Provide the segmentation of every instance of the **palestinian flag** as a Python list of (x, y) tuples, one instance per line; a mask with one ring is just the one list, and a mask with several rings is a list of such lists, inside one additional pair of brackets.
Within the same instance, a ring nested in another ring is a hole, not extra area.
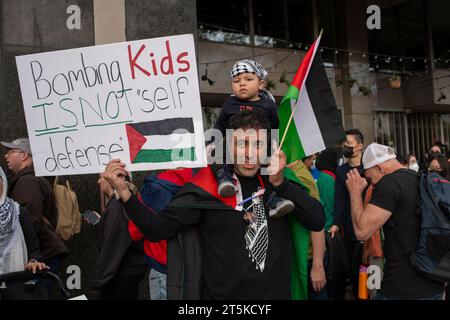
[(129, 144), (130, 156), (131, 163), (156, 163), (178, 161), (196, 161), (195, 152), (194, 125), (192, 118), (171, 118), (163, 120), (137, 123), (127, 124), (126, 131)]
[(323, 150), (330, 146), (340, 143), (345, 136), (336, 103), (327, 76), (320, 53), (317, 53), (320, 41), (321, 34), (308, 51), (296, 73), (290, 86), (279, 107), (280, 131), (281, 138), (286, 134), (285, 139), (282, 144), (282, 148), (286, 155), (289, 163)]
[(172, 201), (170, 205), (177, 207), (204, 209), (219, 209), (236, 210), (238, 202), (242, 200), (236, 196), (232, 197), (223, 197), (218, 194), (218, 183), (210, 167), (207, 167), (202, 169), (194, 175), (193, 179), (186, 184), (180, 193), (178, 193)]

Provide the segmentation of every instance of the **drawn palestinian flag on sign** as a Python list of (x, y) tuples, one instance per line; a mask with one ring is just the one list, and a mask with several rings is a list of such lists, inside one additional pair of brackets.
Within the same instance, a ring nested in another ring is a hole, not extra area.
[(195, 143), (193, 118), (172, 118), (163, 120), (128, 124), (126, 126), (126, 131), (129, 144), (130, 156), (131, 163), (156, 163), (176, 161), (195, 161)]

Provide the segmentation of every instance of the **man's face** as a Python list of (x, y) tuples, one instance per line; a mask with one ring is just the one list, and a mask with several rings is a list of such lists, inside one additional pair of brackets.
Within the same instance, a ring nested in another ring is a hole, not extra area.
[(355, 137), (355, 135), (353, 135), (349, 134), (351, 135), (346, 135), (346, 139), (343, 145), (347, 147), (351, 147), (353, 149), (353, 153), (352, 157), (354, 157), (358, 155), (362, 150), (363, 148), (363, 144), (359, 143), (358, 142)]
[(264, 81), (260, 80), (259, 77), (252, 73), (242, 73), (232, 78), (232, 90), (234, 95), (238, 98), (242, 100), (249, 101), (254, 101), (259, 99), (258, 95), (259, 91), (263, 89)]
[(310, 156), (309, 156), (305, 159), (304, 164), (308, 169), (310, 172), (314, 164), (315, 159), (316, 161), (317, 156), (318, 155), (314, 154)]
[(378, 182), (384, 175), (381, 169), (378, 165), (364, 170), (364, 175), (367, 180), (369, 184), (376, 185)]
[(25, 167), (25, 162), (27, 158), (27, 154), (24, 152), (20, 150), (16, 149), (9, 149), (7, 153), (5, 155), (6, 162), (9, 169), (15, 173), (19, 172), (21, 170)]
[(265, 129), (237, 129), (239, 130), (234, 130), (233, 135), (234, 169), (237, 174), (250, 177), (255, 175), (261, 167), (261, 161), (267, 153), (267, 137)]

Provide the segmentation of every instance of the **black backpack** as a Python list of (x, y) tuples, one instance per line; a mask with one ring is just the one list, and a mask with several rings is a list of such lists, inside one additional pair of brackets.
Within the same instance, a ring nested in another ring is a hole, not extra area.
[(420, 215), (420, 229), (419, 240), (416, 248), (407, 250), (409, 249), (399, 240), (405, 254), (408, 255), (411, 264), (419, 273), (432, 280), (440, 282), (450, 282), (450, 181), (446, 180), (436, 173), (424, 173), (420, 175), (408, 170), (408, 171), (419, 179), (420, 201), (418, 208)]

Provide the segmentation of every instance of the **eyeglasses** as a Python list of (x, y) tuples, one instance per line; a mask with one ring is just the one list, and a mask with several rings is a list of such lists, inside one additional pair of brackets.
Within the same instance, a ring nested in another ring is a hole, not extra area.
[(25, 153), (24, 151), (17, 149), (11, 149), (9, 150), (8, 150), (7, 154), (6, 152), (7, 155), (13, 153)]

